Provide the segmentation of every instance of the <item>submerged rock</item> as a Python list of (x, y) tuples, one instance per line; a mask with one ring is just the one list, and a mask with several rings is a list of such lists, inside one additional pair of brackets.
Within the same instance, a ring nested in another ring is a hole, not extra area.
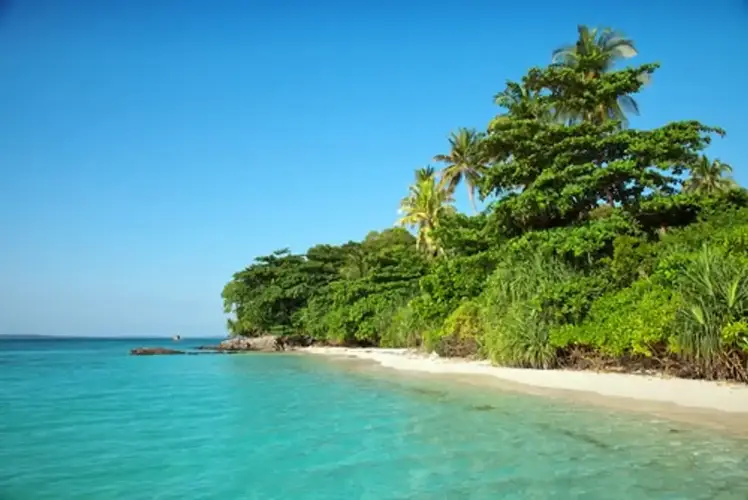
[(160, 347), (144, 347), (132, 349), (130, 352), (131, 355), (138, 355), (142, 356), (153, 355), (195, 355), (218, 354), (234, 354), (242, 351), (235, 350), (221, 349), (220, 346), (202, 346), (195, 348), (202, 351), (184, 351), (171, 349)]
[(131, 355), (171, 355), (188, 354), (184, 351), (171, 349), (160, 347), (143, 347), (132, 349), (130, 352)]

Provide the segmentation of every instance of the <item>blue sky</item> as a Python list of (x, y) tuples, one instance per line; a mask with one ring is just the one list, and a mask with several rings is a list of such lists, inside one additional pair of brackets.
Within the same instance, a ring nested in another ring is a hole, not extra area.
[(529, 66), (547, 64), (552, 49), (575, 39), (577, 23), (614, 26), (636, 41), (640, 54), (635, 62), (662, 62), (651, 86), (638, 98), (643, 116), (631, 120), (634, 127), (653, 127), (675, 119), (696, 119), (728, 129), (728, 138), (718, 141), (708, 152), (734, 165), (739, 182), (748, 181), (744, 164), (748, 156), (748, 99), (744, 98), (748, 67), (741, 60), (748, 51), (748, 8), (742, 0), (716, 0), (712, 3), (634, 0), (625, 4), (585, 0), (572, 3), (471, 1), (379, 2), (282, 0), (273, 2), (160, 0), (11, 0), (0, 25), (0, 334), (151, 335), (217, 335), (223, 333), (220, 292), (227, 279), (255, 257), (286, 245), (299, 252), (318, 242), (339, 243), (391, 225), (415, 169), (446, 149), (448, 131), (459, 126), (483, 127), (496, 112), (491, 100), (507, 78), (519, 78)]

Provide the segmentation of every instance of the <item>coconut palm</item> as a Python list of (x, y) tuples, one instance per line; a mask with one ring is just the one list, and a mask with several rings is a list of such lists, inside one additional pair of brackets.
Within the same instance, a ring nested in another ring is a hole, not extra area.
[(401, 217), (395, 225), (411, 227), (417, 231), (417, 247), (431, 255), (438, 255), (441, 251), (434, 235), (434, 231), (439, 225), (441, 219), (446, 215), (454, 212), (453, 200), (450, 192), (443, 187), (438, 181), (434, 170), (431, 166), (416, 170), (414, 185), (410, 186), (408, 196), (402, 199), (400, 206)]
[[(617, 62), (636, 56), (637, 51), (632, 40), (624, 37), (621, 33), (608, 28), (602, 29), (591, 29), (581, 24), (578, 28), (578, 38), (575, 44), (564, 46), (554, 51), (552, 57), (552, 64), (559, 66), (573, 68), (581, 72), (589, 79), (597, 78), (604, 73), (611, 71)], [(594, 111), (582, 113), (572, 109), (558, 110), (564, 119), (573, 121), (581, 119), (599, 122), (609, 119), (621, 120), (623, 124), (627, 123), (626, 113), (639, 114), (638, 104), (630, 95), (623, 95), (609, 102), (600, 103)], [(646, 83), (648, 75), (643, 73), (641, 80)]]
[(494, 96), (494, 103), (506, 110), (505, 114), (500, 115), (493, 120), (492, 123), (498, 123), (510, 116), (521, 119), (535, 119), (543, 121), (547, 121), (551, 118), (544, 107), (539, 105), (538, 100), (539, 93), (528, 89), (526, 85), (515, 82), (508, 82), (506, 89)]
[(717, 159), (710, 161), (706, 156), (702, 156), (696, 164), (690, 168), (691, 176), (684, 184), (684, 190), (690, 192), (695, 192), (705, 194), (713, 194), (727, 191), (731, 189), (735, 186), (735, 181), (729, 176), (732, 172), (732, 167), (728, 164), (724, 163)]
[(484, 163), (482, 157), (481, 141), (484, 135), (473, 129), (461, 128), (456, 132), (452, 132), (449, 138), (450, 150), (449, 154), (442, 154), (434, 156), (434, 161), (446, 164), (441, 173), (441, 187), (445, 188), (451, 196), (459, 184), (464, 181), (466, 185), (470, 202), (473, 210), (477, 212), (474, 198), (476, 188), (480, 181), (484, 170)]

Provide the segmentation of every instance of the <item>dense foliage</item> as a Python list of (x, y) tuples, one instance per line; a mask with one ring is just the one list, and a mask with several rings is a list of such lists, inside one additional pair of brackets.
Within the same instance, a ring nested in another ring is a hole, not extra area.
[[(401, 216), (396, 228), (370, 233), (362, 242), (314, 246), (301, 256), (284, 249), (263, 257), (233, 277), (222, 292), (230, 331), (234, 335), (280, 334), (310, 336), (317, 342), (351, 345), (418, 346), (446, 355), (486, 357), (497, 363), (517, 367), (594, 366), (659, 369), (687, 376), (748, 380), (748, 194), (729, 177), (730, 165), (704, 157), (704, 151), (721, 129), (692, 120), (672, 122), (651, 130), (630, 129), (626, 114), (639, 112), (634, 96), (648, 83), (658, 64), (622, 68), (617, 64), (636, 55), (634, 43), (614, 31), (579, 28), (577, 43), (556, 50), (548, 67), (530, 69), (519, 81), (509, 81), (494, 99), (502, 109), (483, 131), (462, 127), (449, 137), (449, 151), (433, 158), (445, 166), (440, 173), (429, 167), (417, 170), (414, 182), (400, 204)], [(485, 210), (469, 215), (456, 212), (451, 201), (459, 184), (465, 184), (472, 203), (475, 195), (485, 202)]]

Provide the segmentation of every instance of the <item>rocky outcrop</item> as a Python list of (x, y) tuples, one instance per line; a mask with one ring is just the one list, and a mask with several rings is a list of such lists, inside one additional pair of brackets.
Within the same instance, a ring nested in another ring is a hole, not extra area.
[(232, 351), (250, 351), (271, 352), (280, 351), (284, 349), (283, 341), (279, 338), (271, 335), (256, 337), (244, 337), (238, 336), (222, 341), (219, 345), (219, 350)]
[(185, 351), (178, 350), (161, 347), (142, 347), (130, 350), (130, 355), (176, 355), (181, 354), (186, 355), (209, 354), (233, 354), (243, 352), (275, 352), (311, 345), (311, 338), (304, 336), (290, 336), (282, 337), (270, 335), (255, 337), (246, 337), (238, 336), (227, 339), (216, 345), (201, 346)]
[(245, 337), (239, 336), (230, 338), (217, 345), (200, 346), (196, 349), (219, 352), (245, 352), (249, 351), (262, 352), (270, 352), (283, 351), (286, 347), (282, 337), (278, 337), (270, 335), (256, 337)]
[(289, 350), (300, 347), (306, 347), (312, 344), (312, 338), (304, 335), (279, 336), (269, 335), (263, 335), (265, 336), (251, 337), (238, 336), (227, 339), (216, 345), (208, 345), (196, 347), (197, 350), (205, 351), (231, 353), (240, 352), (273, 352)]
[(184, 351), (171, 349), (160, 347), (142, 347), (133, 349), (130, 352), (131, 355), (141, 355), (139, 356), (148, 355), (179, 355), (188, 354)]

